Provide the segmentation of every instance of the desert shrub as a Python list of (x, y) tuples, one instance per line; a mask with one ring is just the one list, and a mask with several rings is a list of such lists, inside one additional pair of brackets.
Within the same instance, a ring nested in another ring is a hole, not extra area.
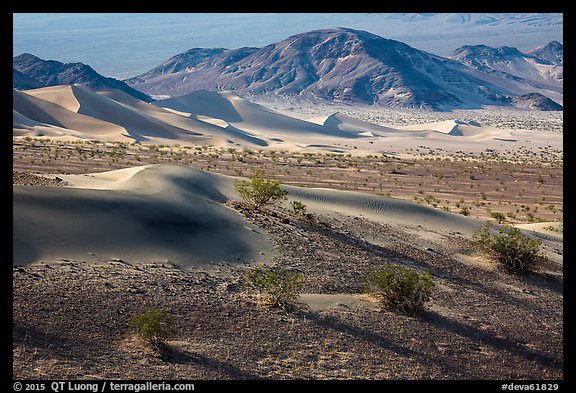
[(495, 234), (492, 230), (494, 228), (490, 222), (486, 222), (477, 230), (473, 233), (473, 240), (481, 248), (493, 254), (502, 267), (512, 272), (528, 272), (532, 270), (534, 265), (540, 256), (540, 242), (526, 236), (517, 228), (508, 225), (504, 225), (499, 228)]
[(250, 180), (238, 180), (234, 183), (235, 189), (240, 195), (244, 201), (252, 206), (256, 209), (260, 209), (264, 205), (270, 204), (278, 200), (285, 199), (289, 191), (281, 188), (281, 182), (270, 180), (262, 178), (259, 172), (252, 176)]
[(298, 215), (304, 216), (306, 213), (306, 205), (303, 203), (299, 201), (293, 200), (295, 201), (291, 201), (290, 204), (292, 207), (295, 213)]
[(292, 207), (295, 214), (305, 221), (310, 222), (314, 220), (314, 218), (312, 214), (307, 212), (306, 210), (307, 208), (305, 204), (299, 201), (294, 200), (296, 201), (291, 201), (290, 204)]
[(490, 212), (491, 217), (495, 219), (498, 224), (502, 224), (505, 220), (505, 216), (503, 213), (499, 212)]
[(131, 331), (146, 341), (149, 345), (155, 349), (162, 349), (166, 347), (166, 341), (176, 336), (178, 330), (174, 327), (175, 319), (164, 309), (151, 308), (145, 312), (137, 315), (130, 319), (129, 324)]
[(390, 264), (378, 270), (371, 269), (365, 281), (365, 291), (373, 294), (379, 297), (384, 306), (411, 315), (416, 315), (423, 312), (426, 304), (430, 298), (434, 284), (432, 281), (430, 271), (420, 274), (412, 269), (398, 264)]
[(549, 230), (550, 231), (559, 232), (563, 232), (563, 222), (560, 222), (557, 226), (551, 225), (543, 227), (543, 229)]
[(263, 295), (267, 303), (274, 307), (285, 308), (293, 301), (297, 299), (303, 284), (303, 278), (301, 274), (289, 272), (285, 270), (280, 273), (275, 272), (269, 268), (258, 268), (256, 267), (249, 270), (245, 276), (244, 289), (249, 292), (255, 292)]

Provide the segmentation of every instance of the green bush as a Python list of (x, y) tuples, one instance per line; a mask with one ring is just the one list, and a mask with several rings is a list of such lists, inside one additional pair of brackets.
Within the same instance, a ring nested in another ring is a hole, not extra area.
[(290, 203), (295, 213), (298, 215), (304, 216), (306, 213), (306, 205), (303, 203), (299, 201), (293, 200), (295, 201), (291, 201)]
[(429, 301), (434, 285), (432, 281), (430, 271), (420, 274), (412, 269), (396, 264), (391, 264), (378, 270), (372, 268), (365, 282), (365, 291), (373, 294), (379, 297), (384, 306), (410, 315), (416, 315), (422, 313), (425, 308), (425, 304)]
[(490, 212), (491, 217), (495, 219), (498, 224), (500, 224), (504, 223), (505, 219), (505, 217), (503, 213), (499, 212)]
[(238, 180), (234, 183), (235, 189), (240, 195), (244, 201), (256, 209), (260, 209), (262, 206), (273, 203), (278, 200), (285, 199), (288, 193), (288, 191), (280, 187), (281, 183), (277, 181), (269, 180), (262, 178), (260, 172), (258, 172), (252, 176), (250, 180)]
[(507, 270), (513, 272), (529, 272), (533, 270), (533, 266), (541, 255), (540, 248), (540, 241), (524, 236), (519, 229), (508, 225), (501, 226), (495, 234), (492, 230), (494, 228), (490, 222), (486, 222), (477, 230), (473, 233), (473, 240), (483, 249), (493, 254), (499, 263)]
[(301, 218), (303, 220), (309, 222), (313, 222), (314, 218), (312, 214), (307, 212), (306, 209), (306, 205), (303, 203), (299, 201), (291, 201), (290, 203), (293, 209), (295, 214)]
[(285, 308), (293, 301), (299, 297), (299, 292), (303, 285), (303, 278), (301, 274), (293, 273), (284, 270), (280, 273), (275, 272), (269, 268), (258, 268), (256, 267), (249, 270), (245, 277), (244, 289), (250, 292), (256, 292), (263, 295), (268, 303), (274, 307)]
[(136, 315), (129, 321), (129, 325), (132, 332), (142, 338), (154, 348), (159, 349), (166, 346), (166, 340), (176, 337), (177, 330), (174, 326), (175, 322), (174, 318), (164, 309), (152, 308), (143, 313)]

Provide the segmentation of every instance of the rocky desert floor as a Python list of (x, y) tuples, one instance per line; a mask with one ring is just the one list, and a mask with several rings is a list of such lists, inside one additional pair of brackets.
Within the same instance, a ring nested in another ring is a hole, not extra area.
[[(281, 206), (264, 212), (254, 212), (233, 201), (227, 204), (237, 210), (274, 240), (274, 252), (267, 264), (275, 269), (284, 268), (304, 275), (304, 288), (296, 308), (287, 311), (270, 308), (242, 290), (243, 277), (249, 265), (241, 259), (218, 265), (182, 268), (166, 260), (146, 265), (133, 261), (92, 259), (48, 261), (13, 268), (13, 378), (24, 379), (418, 379), (563, 380), (563, 270), (561, 264), (547, 260), (540, 261), (533, 275), (513, 275), (500, 269), (472, 247), (469, 240), (455, 232), (420, 234), (417, 223), (400, 228), (352, 217), (316, 217), (312, 223), (302, 222)], [(369, 268), (391, 262), (400, 263), (418, 270), (430, 269), (436, 287), (425, 314), (414, 317), (383, 309), (361, 289)], [(177, 320), (178, 337), (169, 343), (172, 355), (165, 361), (128, 333), (129, 318), (153, 306), (167, 309)]]

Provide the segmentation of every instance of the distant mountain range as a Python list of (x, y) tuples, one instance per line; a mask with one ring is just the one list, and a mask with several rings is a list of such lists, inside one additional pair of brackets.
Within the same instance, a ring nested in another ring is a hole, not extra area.
[(46, 86), (39, 81), (25, 75), (21, 72), (13, 68), (13, 88), (21, 90), (33, 89), (42, 87)]
[(74, 84), (82, 85), (94, 91), (98, 91), (114, 89), (120, 90), (134, 97), (147, 102), (154, 101), (148, 95), (129, 86), (125, 83), (116, 79), (102, 76), (89, 66), (82, 63), (64, 63), (53, 60), (44, 60), (32, 54), (26, 53), (13, 58), (13, 87), (19, 89), (26, 89), (51, 86)]
[(557, 42), (551, 42), (527, 53), (522, 53), (517, 48), (506, 47), (492, 48), (484, 45), (464, 46), (456, 50), (447, 57), (462, 64), (467, 68), (461, 68), (462, 72), (468, 73), (493, 84), (513, 94), (520, 95), (539, 93), (557, 101), (563, 101), (563, 45)]
[(41, 60), (34, 56), (25, 54), (14, 58), (14, 88), (24, 88), (36, 81), (44, 86), (67, 83), (81, 84), (95, 90), (109, 89), (111, 84), (121, 84), (114, 87), (140, 99), (137, 93), (144, 95), (144, 101), (151, 101), (150, 97), (177, 97), (202, 89), (217, 91), (230, 90), (249, 97), (284, 96), (296, 97), (312, 101), (332, 101), (406, 108), (445, 110), (457, 108), (479, 108), (486, 105), (509, 106), (542, 110), (560, 110), (563, 99), (563, 45), (554, 41), (526, 53), (510, 47), (492, 48), (483, 45), (463, 46), (447, 57), (442, 57), (419, 50), (401, 42), (384, 38), (364, 31), (342, 28), (333, 28), (298, 34), (276, 43), (260, 48), (247, 47), (238, 49), (211, 48), (195, 48), (174, 56), (154, 69), (124, 81), (102, 77), (89, 67), (80, 63), (63, 64), (58, 62)]
[(491, 48), (484, 46), (467, 46), (457, 49), (448, 59), (416, 49), (401, 42), (384, 38), (364, 31), (342, 28), (313, 31), (295, 35), (276, 43), (261, 48), (219, 49), (196, 48), (174, 56), (156, 68), (126, 81), (130, 86), (154, 96), (179, 96), (198, 89), (231, 90), (248, 95), (287, 95), (312, 99), (381, 105), (404, 108), (445, 109), (460, 107), (479, 107), (483, 105), (515, 105), (514, 97), (530, 94), (527, 100), (543, 95), (558, 101), (562, 101), (562, 65), (556, 64), (563, 56), (561, 43), (551, 43), (530, 54), (524, 54), (513, 48)]

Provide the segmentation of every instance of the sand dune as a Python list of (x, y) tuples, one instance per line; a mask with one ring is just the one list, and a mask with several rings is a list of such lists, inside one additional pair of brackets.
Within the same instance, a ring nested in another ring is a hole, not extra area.
[(337, 129), (351, 134), (351, 136), (376, 136), (391, 133), (399, 133), (398, 129), (382, 126), (358, 119), (352, 117), (338, 112), (331, 115), (312, 118), (307, 120), (309, 121), (323, 126), (328, 129)]
[[(194, 265), (220, 261), (232, 262), (237, 258), (249, 261), (270, 257), (271, 247), (266, 235), (247, 222), (239, 214), (223, 205), (226, 200), (239, 200), (233, 186), (235, 178), (174, 165), (149, 165), (100, 173), (81, 175), (58, 175), (71, 185), (67, 187), (13, 186), (13, 260), (16, 265), (48, 259), (67, 258), (85, 260), (119, 258), (126, 260), (144, 262), (170, 260), (181, 265)], [(435, 209), (409, 201), (352, 192), (286, 186), (291, 199), (303, 201), (312, 213), (321, 215), (362, 217), (377, 222), (400, 226), (405, 230), (420, 232), (421, 236), (437, 237), (444, 233), (458, 232), (468, 237), (483, 221)], [(558, 241), (557, 237), (551, 236), (550, 241)]]
[(548, 227), (558, 227), (559, 223), (557, 222), (536, 222), (538, 223), (517, 224), (515, 225), (517, 228), (529, 230), (539, 234), (536, 236), (549, 241), (563, 242), (563, 232), (551, 231)]
[(156, 262), (170, 260), (179, 264), (190, 265), (224, 261), (233, 263), (236, 257), (249, 261), (261, 258), (259, 252), (268, 250), (270, 246), (266, 238), (236, 213), (221, 204), (227, 199), (221, 191), (219, 179), (208, 173), (184, 167), (155, 165), (91, 176), (68, 176), (66, 181), (79, 182), (73, 187), (51, 187), (13, 186), (13, 261), (17, 265), (41, 260), (67, 258), (88, 261), (115, 258), (138, 262)]
[[(404, 126), (399, 127), (399, 129), (404, 130), (412, 130), (433, 131), (438, 132), (444, 134), (455, 136), (462, 136), (463, 134), (460, 130), (460, 126), (469, 124), (469, 123), (456, 119), (448, 120), (436, 122)], [(479, 123), (472, 123), (471, 125), (479, 127)]]
[[(216, 146), (230, 145), (247, 146), (267, 146), (266, 142), (232, 126), (223, 127), (193, 118), (185, 117), (138, 100), (120, 91), (114, 90), (95, 93), (83, 87), (66, 85), (49, 87), (21, 92), (15, 91), (14, 110), (20, 109), (25, 118), (43, 123), (44, 127), (34, 129), (18, 127), (27, 123), (16, 114), (14, 130), (16, 136), (31, 135), (40, 135), (53, 136), (65, 133), (64, 129), (70, 130), (70, 135), (81, 138), (120, 141), (133, 141), (172, 144), (210, 144)], [(46, 126), (58, 127), (58, 130), (46, 129)]]
[(86, 138), (86, 135), (79, 132), (61, 127), (40, 122), (30, 119), (13, 109), (13, 136), (22, 137), (30, 136), (31, 137), (47, 137), (60, 140), (67, 140), (81, 138)]
[(163, 100), (156, 101), (154, 105), (180, 111), (222, 120), (240, 129), (264, 138), (278, 138), (297, 137), (303, 134), (315, 136), (345, 137), (350, 136), (337, 129), (326, 128), (317, 124), (287, 116), (245, 99), (232, 92), (212, 92), (204, 90), (199, 90), (184, 96)]
[[(234, 144), (241, 146), (252, 145), (262, 147), (269, 145), (264, 140), (256, 137), (227, 123), (225, 120), (184, 112), (169, 108), (164, 108), (146, 103), (118, 90), (101, 91), (97, 93), (145, 113), (161, 121), (183, 129), (201, 133), (214, 138), (212, 144), (220, 146)], [(220, 103), (213, 103), (216, 109)]]
[(201, 121), (205, 122), (218, 126), (222, 128), (225, 128), (230, 126), (230, 124), (225, 121), (226, 120), (205, 116), (201, 115), (197, 115), (196, 118)]
[(457, 119), (430, 123), (406, 126), (398, 127), (402, 130), (411, 131), (427, 131), (431, 135), (438, 134), (456, 137), (463, 137), (475, 140), (484, 140), (493, 139), (507, 141), (516, 141), (516, 139), (511, 132), (507, 130), (484, 126), (474, 121), (467, 122)]
[(144, 112), (136, 110), (104, 96), (99, 95), (83, 87), (74, 85), (67, 85), (31, 90), (28, 94), (62, 106), (73, 112), (112, 123), (125, 129), (128, 136), (137, 141), (146, 141), (151, 138), (172, 139), (179, 140), (201, 135), (200, 133), (182, 129), (161, 121)]
[(222, 95), (215, 92), (211, 92), (204, 90), (199, 90), (186, 95), (168, 99), (158, 100), (152, 104), (158, 107), (166, 108), (184, 113), (196, 114), (213, 118), (219, 118), (227, 122), (241, 122), (243, 119), (234, 107), (231, 102)]
[[(127, 132), (123, 127), (101, 120), (92, 117), (77, 113), (57, 104), (34, 96), (28, 92), (22, 92), (13, 90), (13, 110), (20, 113), (14, 121), (23, 120), (19, 115), (23, 116), (38, 123), (43, 123), (44, 126), (54, 126), (60, 129), (68, 129), (73, 131), (79, 136), (119, 140), (125, 140), (124, 134)], [(29, 131), (28, 135), (35, 135), (34, 125)]]
[(295, 187), (286, 187), (289, 191), (292, 198), (302, 201), (308, 206), (310, 211), (315, 211), (325, 214), (342, 214), (355, 217), (364, 217), (370, 220), (382, 223), (401, 225), (409, 225), (416, 222), (420, 227), (439, 231), (458, 231), (469, 236), (483, 221), (435, 209), (409, 201), (348, 191), (341, 191), (329, 189), (311, 189)]
[[(149, 165), (86, 175), (58, 175), (71, 185), (67, 187), (13, 186), (13, 260), (15, 264), (25, 264), (42, 260), (64, 258), (86, 260), (118, 258), (136, 262), (164, 261), (168, 259), (178, 264), (189, 266), (223, 261), (232, 262), (237, 259), (260, 261), (271, 258), (271, 245), (265, 233), (261, 233), (238, 214), (224, 205), (225, 201), (240, 199), (234, 188), (234, 177), (215, 174), (191, 168), (172, 165)], [(314, 215), (338, 217), (362, 217), (372, 221), (397, 226), (426, 240), (440, 239), (443, 234), (458, 232), (468, 238), (484, 221), (432, 208), (409, 201), (353, 192), (285, 186), (289, 193), (289, 199), (303, 201)], [(533, 236), (561, 248), (562, 236), (551, 232), (542, 232), (541, 228), (526, 228), (539, 231)]]
[(243, 98), (232, 92), (213, 92), (201, 90), (179, 97), (156, 101), (151, 105), (119, 91), (112, 90), (95, 93), (83, 87), (67, 85), (30, 90), (23, 92), (14, 90), (13, 136), (37, 136), (67, 138), (79, 138), (163, 144), (210, 145), (218, 147), (265, 148), (294, 151), (320, 151), (362, 155), (375, 153), (394, 154), (406, 154), (420, 146), (443, 150), (447, 153), (459, 151), (476, 153), (488, 149), (505, 149), (523, 146), (562, 146), (562, 133), (544, 133), (533, 130), (503, 129), (455, 119), (404, 126), (384, 126), (337, 112), (330, 115), (303, 120), (272, 110)]
[(13, 128), (25, 128), (23, 127), (30, 128), (40, 126), (46, 126), (46, 124), (32, 120), (15, 110), (13, 110)]

